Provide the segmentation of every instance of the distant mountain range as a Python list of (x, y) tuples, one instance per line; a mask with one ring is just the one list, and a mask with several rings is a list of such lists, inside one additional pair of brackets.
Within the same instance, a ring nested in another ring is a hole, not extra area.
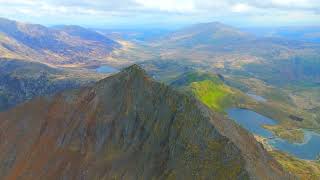
[(268, 27), (262, 28), (244, 28), (245, 31), (252, 32), (252, 33), (262, 37), (272, 37), (285, 38), (293, 40), (299, 40), (307, 42), (315, 42), (319, 43), (320, 41), (320, 26), (305, 26), (297, 27), (293, 26), (291, 27), (284, 27), (266, 28)]
[[(99, 80), (107, 75), (100, 74), (91, 69), (107, 63), (112, 53), (122, 48), (122, 45), (115, 41), (110, 39), (95, 31), (77, 26), (57, 26), (49, 28), (41, 25), (23, 23), (1, 18), (0, 19), (0, 111), (6, 110), (37, 96), (48, 95), (67, 89), (80, 87)], [(78, 68), (83, 66), (86, 68)]]
[[(157, 58), (164, 60), (181, 60), (208, 67), (217, 71), (240, 74), (260, 76), (265, 80), (271, 83), (277, 84), (286, 83), (294, 81), (301, 81), (308, 80), (315, 83), (319, 82), (320, 75), (319, 62), (320, 43), (305, 41), (281, 37), (270, 37), (260, 36), (220, 23), (209, 23), (197, 24), (168, 34), (158, 38), (150, 42), (150, 47), (153, 47), (152, 51), (158, 53)], [(277, 73), (283, 75), (279, 78), (272, 76)], [(264, 77), (263, 74), (269, 74)]]
[(319, 48), (319, 44), (306, 43), (302, 41), (296, 40), (292, 40), (284, 38), (276, 37), (263, 37), (257, 36), (253, 33), (251, 33), (217, 22), (209, 23), (196, 24), (192, 26), (184, 28), (174, 32), (170, 33), (155, 40), (154, 42), (156, 45), (180, 48), (184, 47), (201, 50), (211, 50), (216, 53), (225, 52), (230, 53), (234, 52), (241, 53), (245, 53), (245, 52), (256, 55), (264, 55), (259, 51), (270, 51), (269, 53), (276, 50), (280, 52), (282, 51), (287, 52), (292, 51), (303, 48), (310, 48), (315, 47)]
[(236, 41), (246, 41), (250, 40), (254, 38), (251, 34), (244, 32), (230, 26), (218, 22), (206, 23), (198, 24), (178, 30), (167, 35), (157, 40), (163, 40), (166, 44), (179, 45), (183, 47), (186, 46), (193, 47), (191, 46), (206, 45), (215, 45), (220, 44), (220, 45), (224, 44), (225, 45), (229, 43), (236, 43)]
[(5, 113), (0, 113), (0, 162), (0, 178), (11, 179), (107, 179), (119, 177), (123, 179), (247, 179), (290, 179), (289, 175), (284, 172), (280, 166), (263, 148), (252, 136), (233, 122), (212, 111), (192, 97), (184, 95), (169, 87), (150, 79), (140, 67), (133, 65), (120, 73), (102, 80), (92, 86), (60, 93), (54, 96), (37, 98)]
[(23, 23), (1, 18), (0, 21), (0, 57), (7, 58), (26, 59), (38, 62), (57, 65), (89, 63), (91, 61), (98, 61), (105, 60), (110, 54), (114, 50), (121, 47), (120, 44), (94, 31), (76, 26), (63, 26), (50, 28), (40, 25)]

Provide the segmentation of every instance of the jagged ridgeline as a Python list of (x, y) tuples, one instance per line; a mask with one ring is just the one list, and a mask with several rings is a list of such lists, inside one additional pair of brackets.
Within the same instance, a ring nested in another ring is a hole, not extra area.
[(211, 111), (194, 98), (182, 94), (163, 84), (156, 82), (147, 76), (144, 70), (134, 65), (117, 74), (102, 80), (91, 87), (63, 92), (54, 96), (38, 98), (17, 107), (7, 112), (0, 114), (0, 179), (100, 179), (250, 179), (285, 179), (289, 177), (254, 138), (231, 121)]

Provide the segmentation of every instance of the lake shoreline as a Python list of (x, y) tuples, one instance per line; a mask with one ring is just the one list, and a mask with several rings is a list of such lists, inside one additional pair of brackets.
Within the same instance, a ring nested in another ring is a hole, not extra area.
[(270, 126), (278, 126), (278, 121), (267, 117), (249, 109), (243, 108), (230, 108), (227, 112), (229, 118), (233, 120), (241, 126), (253, 134), (257, 140), (264, 145), (267, 149), (274, 150), (279, 150), (289, 154), (299, 159), (308, 160), (316, 160), (320, 152), (320, 134), (303, 129), (302, 130), (304, 134), (303, 142), (295, 143), (297, 142), (291, 142), (283, 138), (277, 136), (274, 132), (263, 127), (267, 125)]

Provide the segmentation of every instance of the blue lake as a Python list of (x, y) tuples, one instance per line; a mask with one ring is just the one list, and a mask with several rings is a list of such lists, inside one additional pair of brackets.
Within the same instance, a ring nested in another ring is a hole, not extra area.
[[(316, 159), (320, 152), (320, 134), (315, 133), (304, 129), (305, 138), (303, 143), (291, 143), (281, 138), (277, 138), (269, 139), (268, 143), (276, 149), (286, 152), (292, 155), (301, 159), (305, 159), (312, 160)], [(270, 131), (261, 127), (264, 125), (276, 125), (277, 121), (261, 115), (253, 111), (245, 109), (236, 108), (232, 108), (227, 111), (229, 117), (235, 121), (244, 128), (254, 134), (267, 138), (273, 137), (273, 133)]]
[(102, 73), (115, 73), (119, 71), (119, 70), (113, 67), (105, 65), (104, 65), (102, 66), (101, 66), (95, 69), (97, 71), (95, 72)]
[(228, 117), (234, 120), (243, 127), (249, 131), (253, 133), (261, 136), (267, 138), (271, 137), (274, 135), (268, 130), (263, 128), (262, 126), (265, 125), (275, 125), (278, 123), (277, 122), (271, 119), (261, 115), (253, 111), (252, 111), (245, 109), (235, 108), (233, 108), (228, 110)]

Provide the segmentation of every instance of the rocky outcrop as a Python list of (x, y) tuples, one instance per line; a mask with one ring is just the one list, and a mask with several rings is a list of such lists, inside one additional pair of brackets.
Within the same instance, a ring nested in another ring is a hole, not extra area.
[(213, 112), (193, 98), (182, 94), (167, 86), (150, 79), (140, 67), (133, 65), (119, 73), (100, 81), (93, 86), (61, 93), (51, 97), (37, 98), (5, 113), (0, 113), (0, 179), (144, 179), (285, 179), (289, 177), (253, 137), (229, 120), (224, 118)]

